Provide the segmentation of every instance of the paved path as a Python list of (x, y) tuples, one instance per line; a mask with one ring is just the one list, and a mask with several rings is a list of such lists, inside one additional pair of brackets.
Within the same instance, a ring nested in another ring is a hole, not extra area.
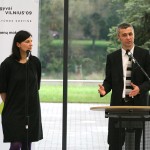
[[(68, 106), (68, 119), (67, 126), (68, 124), (67, 131), (68, 131), (67, 138), (67, 150), (107, 150), (107, 121), (108, 121), (105, 117), (104, 112), (91, 111), (90, 108), (91, 107), (95, 106), (99, 106), (99, 104), (73, 104), (69, 103)], [(49, 104), (43, 103), (41, 104), (42, 112), (43, 127), (44, 133), (44, 139), (39, 142), (38, 141), (35, 145), (35, 149), (38, 150), (62, 150), (62, 104), (53, 103)]]
[[(108, 150), (107, 139), (107, 135), (108, 129), (107, 131), (108, 119), (104, 117), (106, 116), (105, 115), (103, 111), (92, 111), (91, 112), (90, 107), (96, 106), (100, 106), (100, 104), (75, 104), (69, 103), (68, 106), (68, 112), (67, 133), (68, 131), (67, 138), (67, 150)], [(42, 119), (43, 125), (44, 139), (40, 141), (33, 144), (33, 149), (31, 150), (62, 150), (62, 104), (60, 103), (41, 103)], [(149, 123), (147, 124), (146, 125), (146, 149), (144, 150), (149, 150), (150, 148), (150, 123)], [(5, 146), (2, 150), (8, 150), (9, 145), (2, 142), (2, 136), (1, 134), (0, 143), (0, 150), (1, 150), (1, 146)], [(141, 150), (143, 149), (141, 145)]]
[[(108, 124), (108, 120), (105, 116), (105, 112), (101, 111), (92, 111), (91, 112), (90, 107), (103, 105), (101, 104), (79, 104), (69, 103), (68, 106), (68, 113), (67, 132), (68, 130), (67, 139), (67, 150), (108, 150), (107, 137), (108, 130), (107, 129)], [(62, 150), (62, 104), (60, 103), (49, 103), (51, 104), (42, 103), (41, 105), (42, 111), (43, 125), (44, 135), (44, 139), (39, 142), (38, 141), (35, 145), (35, 150)], [(146, 124), (146, 143), (145, 150), (149, 150), (150, 148), (150, 124), (148, 121)], [(141, 139), (141, 148), (139, 149), (143, 150), (142, 143), (143, 142)], [(125, 149), (123, 146), (123, 150)]]

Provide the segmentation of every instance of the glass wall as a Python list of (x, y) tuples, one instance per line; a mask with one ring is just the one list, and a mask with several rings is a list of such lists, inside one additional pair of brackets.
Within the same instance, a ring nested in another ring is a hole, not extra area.
[[(68, 56), (69, 60), (68, 65), (68, 69), (69, 79), (76, 80), (100, 80), (104, 78), (104, 71), (106, 54), (108, 53), (109, 40), (108, 35), (110, 27), (116, 25), (120, 19), (115, 14), (115, 10), (111, 8), (113, 6), (109, 0), (100, 0), (102, 1), (96, 0), (93, 1), (89, 0), (69, 0), (69, 21), (68, 19), (69, 26), (69, 52)], [(43, 72), (43, 78), (54, 79), (62, 79), (63, 61), (62, 56), (63, 58), (63, 33), (64, 29), (63, 25), (64, 17), (63, 19), (64, 8), (64, 4), (63, 0), (41, 0), (40, 11), (39, 25), (40, 31), (40, 57), (42, 62)]]
[(39, 142), (38, 141), (35, 145), (35, 149), (38, 150), (61, 150), (62, 148), (62, 106), (63, 88), (62, 84), (63, 76), (63, 29), (64, 11), (64, 7), (63, 0), (59, 1), (55, 0), (41, 0), (40, 2), (39, 25), (39, 55), (42, 65), (42, 79), (40, 93), (41, 104), (42, 114), (43, 129), (44, 139)]
[(73, 150), (71, 149), (80, 150), (108, 150), (107, 139), (107, 124), (108, 120), (104, 118), (105, 116), (104, 112), (91, 111), (89, 107), (95, 106), (99, 106), (102, 101), (106, 104), (106, 98), (100, 99), (98, 92), (98, 84), (104, 79), (104, 75), (106, 56), (108, 52), (107, 50), (109, 45), (108, 35), (109, 31), (109, 27), (117, 23), (117, 16), (116, 18), (116, 22), (110, 22), (111, 15), (110, 10), (110, 0), (69, 0), (69, 41), (68, 68), (68, 72), (69, 80), (71, 80), (68, 84), (68, 128), (67, 133), (68, 141), (67, 146), (68, 150)]
[[(67, 150), (90, 150), (107, 149), (107, 119), (104, 118), (104, 112), (95, 112), (90, 110), (90, 107), (99, 105), (101, 103), (109, 103), (109, 96), (100, 100), (99, 95), (97, 91), (98, 85), (104, 78), (104, 73), (106, 56), (109, 52), (108, 48), (110, 44), (108, 35), (110, 27), (117, 24), (119, 20), (115, 11), (110, 0), (69, 0), (69, 17), (68, 22), (69, 26), (68, 43), (68, 99), (67, 122)], [(45, 149), (58, 150), (62, 149), (62, 118), (63, 86), (62, 82), (63, 78), (63, 59), (64, 15), (64, 0), (41, 0), (40, 3), (39, 31), (40, 31), (39, 37), (40, 41), (39, 46), (39, 52), (42, 65), (42, 84), (40, 92), (43, 118), (44, 139), (36, 145), (36, 148), (41, 150)]]

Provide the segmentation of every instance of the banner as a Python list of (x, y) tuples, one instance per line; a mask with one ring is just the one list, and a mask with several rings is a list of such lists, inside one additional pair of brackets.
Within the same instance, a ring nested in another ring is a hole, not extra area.
[[(38, 29), (39, 9), (39, 0), (24, 0), (26, 1), (20, 0), (0, 0), (0, 63), (7, 57), (11, 54), (13, 39), (17, 31), (18, 32), (20, 30), (25, 30), (31, 33), (32, 35), (33, 41), (33, 45), (32, 54), (38, 56)], [(3, 136), (1, 124), (0, 125), (0, 149), (7, 150), (9, 149), (9, 143), (3, 143)], [(0, 108), (0, 112), (3, 106), (3, 103), (1, 103)], [(34, 149), (34, 144), (32, 144), (32, 149)]]
[(0, 53), (1, 51), (0, 58), (0, 63), (7, 57), (11, 54), (11, 51), (13, 39), (16, 32), (20, 30), (25, 30), (31, 33), (32, 35), (33, 41), (33, 45), (32, 54), (38, 56), (38, 22), (39, 16), (38, 18), (39, 12), (39, 0), (24, 0), (26, 1), (18, 0), (0, 0)]

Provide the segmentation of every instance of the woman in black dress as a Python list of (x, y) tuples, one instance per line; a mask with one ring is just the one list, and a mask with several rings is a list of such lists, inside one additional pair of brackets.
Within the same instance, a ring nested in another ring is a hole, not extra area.
[(32, 49), (32, 36), (29, 32), (20, 30), (22, 31), (17, 32), (14, 38), (12, 49), (12, 54), (8, 57), (1, 63), (0, 70), (0, 91), (1, 97), (4, 102), (4, 107), (2, 113), (2, 125), (4, 137), (4, 142), (10, 142), (10, 150), (31, 150), (31, 142), (37, 141), (43, 138), (42, 126), (41, 121), (41, 114), (39, 96), (39, 92), (41, 76), (41, 64), (38, 58), (34, 56), (30, 55), (27, 60), (27, 50), (30, 53)]

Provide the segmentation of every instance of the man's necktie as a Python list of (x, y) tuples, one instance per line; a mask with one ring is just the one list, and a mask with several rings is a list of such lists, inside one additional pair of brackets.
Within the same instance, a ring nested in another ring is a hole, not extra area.
[(132, 88), (131, 84), (131, 80), (132, 66), (132, 61), (130, 57), (127, 64), (126, 77), (126, 87), (125, 94), (127, 99), (129, 96), (130, 91), (131, 93)]

